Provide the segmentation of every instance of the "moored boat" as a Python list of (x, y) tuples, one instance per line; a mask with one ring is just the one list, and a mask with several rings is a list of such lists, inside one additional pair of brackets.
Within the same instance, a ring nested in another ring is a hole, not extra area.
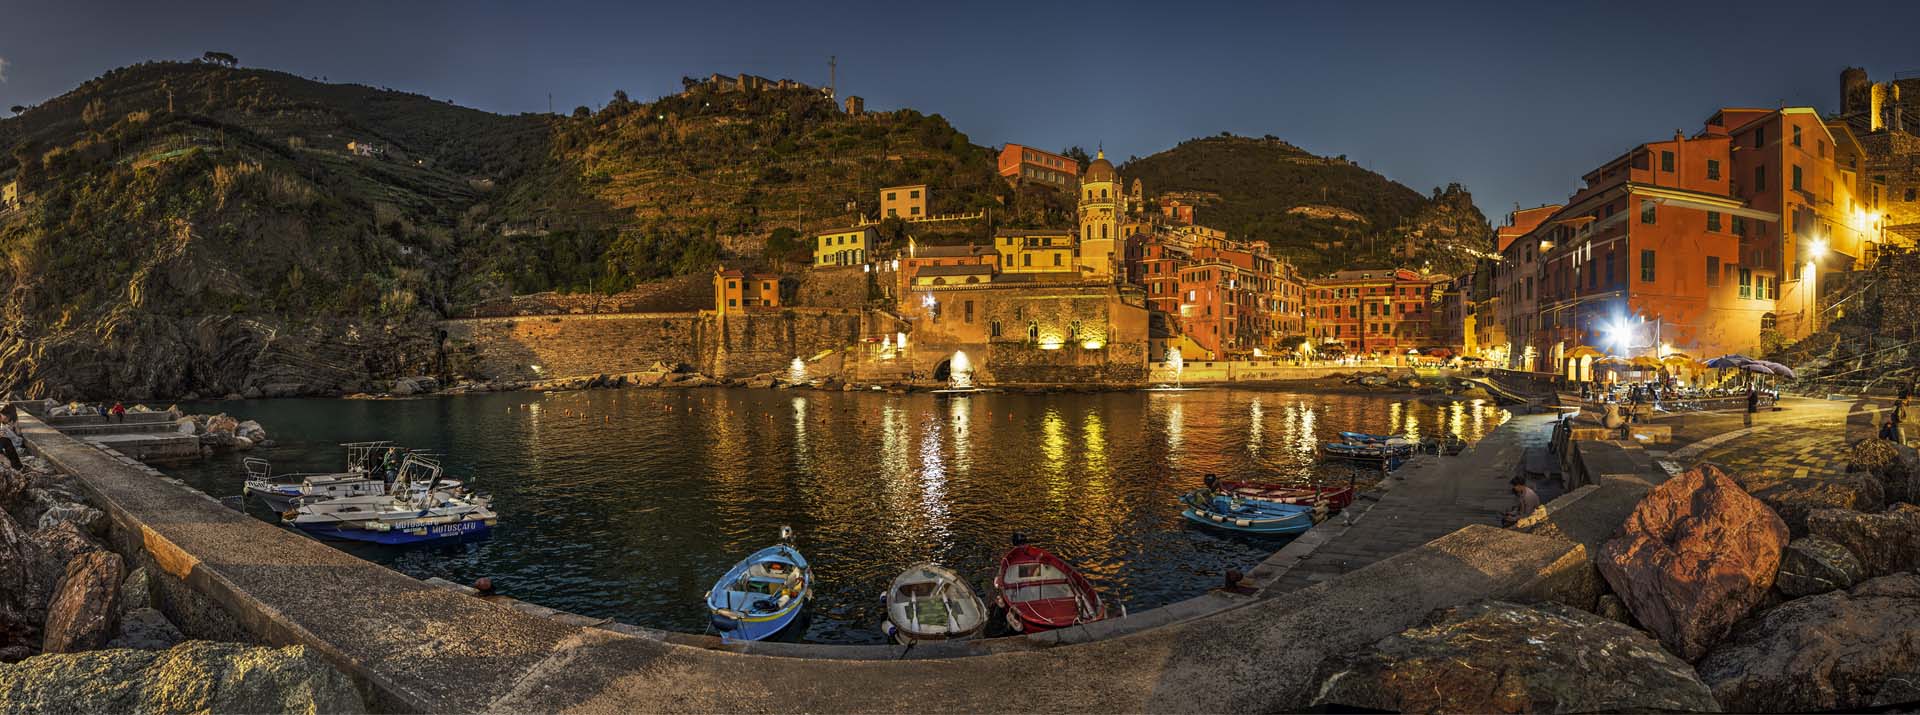
[(1103, 620), (1108, 617), (1108, 608), (1090, 582), (1063, 560), (1043, 548), (1025, 543), (1024, 539), (1016, 535), (1014, 547), (1002, 556), (994, 580), (997, 604), (1006, 610), (1006, 621), (1015, 632), (1032, 633)]
[(782, 526), (781, 543), (761, 549), (738, 563), (717, 581), (705, 596), (712, 626), (728, 639), (758, 641), (777, 634), (797, 620), (811, 594), (812, 578), (810, 567), (800, 552), (791, 545), (792, 530)]
[(1352, 485), (1305, 485), (1244, 480), (1221, 480), (1208, 474), (1206, 485), (1217, 492), (1253, 501), (1309, 506), (1324, 503), (1329, 512), (1337, 512), (1349, 506), (1355, 498), (1355, 491)]
[(886, 595), (888, 622), (885, 629), (894, 640), (903, 644), (918, 641), (949, 640), (969, 637), (979, 632), (988, 622), (988, 608), (965, 580), (952, 570), (932, 563), (921, 563), (908, 568), (894, 580)]
[[(275, 476), (268, 460), (252, 457), (242, 460), (246, 476), (242, 490), (244, 495), (260, 499), (276, 512), (285, 512), (301, 504), (337, 498), (386, 495), (391, 492), (407, 451), (384, 441), (346, 443), (346, 469), (340, 472), (283, 474)], [(463, 487), (458, 480), (443, 479), (437, 488), (457, 492)], [(426, 484), (416, 480), (414, 484), (416, 492)]]
[(319, 538), (399, 545), (421, 543), (486, 535), (497, 522), (497, 514), (489, 508), (490, 500), (483, 496), (469, 496), (442, 489), (441, 468), (437, 463), (417, 455), (408, 455), (399, 470), (391, 494), (344, 497), (301, 504), (283, 514), (284, 523)]
[(1396, 439), (1377, 444), (1359, 444), (1348, 442), (1328, 442), (1321, 445), (1321, 453), (1328, 458), (1368, 464), (1377, 464), (1385, 462), (1388, 468), (1396, 468), (1415, 452), (1415, 445), (1405, 441)]
[(1297, 534), (1310, 529), (1325, 512), (1312, 506), (1253, 501), (1219, 494), (1202, 488), (1182, 496), (1183, 517), (1202, 525), (1250, 534), (1274, 535)]

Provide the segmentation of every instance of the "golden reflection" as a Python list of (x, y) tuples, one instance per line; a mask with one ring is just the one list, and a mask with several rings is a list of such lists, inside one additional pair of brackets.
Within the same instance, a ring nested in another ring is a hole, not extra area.
[(953, 471), (963, 475), (969, 472), (972, 464), (972, 427), (971, 422), (972, 400), (963, 398), (955, 398), (948, 401), (948, 411), (953, 431), (952, 441), (953, 447)]
[(1408, 409), (1403, 412), (1405, 420), (1404, 432), (1407, 439), (1414, 442), (1419, 442), (1422, 438), (1419, 430), (1420, 422), (1417, 409)]
[(1050, 505), (1059, 505), (1067, 494), (1068, 485), (1064, 479), (1067, 453), (1067, 446), (1065, 421), (1055, 407), (1049, 406), (1041, 419), (1041, 449), (1044, 470), (1048, 485)]
[(1405, 411), (1405, 403), (1396, 401), (1389, 404), (1389, 413), (1388, 428), (1384, 434), (1395, 434), (1401, 432)]
[(1110, 476), (1107, 457), (1108, 448), (1103, 420), (1100, 412), (1096, 410), (1089, 410), (1086, 415), (1082, 428), (1083, 453), (1086, 460), (1085, 473), (1101, 482), (1103, 489)]
[(910, 460), (914, 447), (906, 412), (899, 404), (899, 399), (888, 399), (881, 412), (880, 468), (881, 488), (888, 513), (898, 514), (910, 504), (909, 486), (912, 469)]
[(1169, 455), (1174, 456), (1181, 452), (1184, 428), (1184, 414), (1181, 402), (1175, 400), (1169, 406), (1166, 433), (1166, 442)]
[(1256, 397), (1250, 402), (1249, 413), (1249, 423), (1247, 448), (1250, 455), (1257, 459), (1260, 455), (1262, 450), (1264, 437), (1264, 410), (1260, 399)]
[(1316, 433), (1317, 412), (1313, 406), (1303, 400), (1298, 404), (1300, 424), (1294, 439), (1294, 448), (1296, 452), (1303, 454), (1312, 454), (1317, 450)]
[(949, 536), (950, 515), (946, 495), (947, 470), (942, 451), (941, 420), (935, 415), (929, 415), (919, 446), (920, 464), (918, 472), (918, 483), (920, 490), (920, 514), (925, 520), (924, 532), (918, 536), (933, 537), (936, 543), (944, 542)]
[(1465, 403), (1456, 401), (1451, 403), (1449, 407), (1448, 432), (1453, 435), (1461, 435), (1465, 432), (1467, 407)]

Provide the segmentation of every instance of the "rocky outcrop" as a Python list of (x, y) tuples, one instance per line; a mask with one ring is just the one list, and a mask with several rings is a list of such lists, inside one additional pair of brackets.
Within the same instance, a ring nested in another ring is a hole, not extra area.
[(1698, 671), (1723, 707), (1735, 712), (1793, 712), (1823, 710), (1853, 710), (1920, 700), (1920, 575), (1902, 574), (1865, 581), (1853, 588), (1790, 601), (1746, 623), (1698, 663)]
[(1643, 633), (1620, 623), (1554, 603), (1526, 606), (1494, 600), (1438, 611), (1423, 624), (1377, 642), (1362, 652), (1323, 663), (1315, 680), (1321, 683), (1315, 705), (1403, 712), (1568, 713), (1632, 711), (1719, 711), (1710, 693), (1686, 662), (1664, 651)]
[(69, 563), (48, 607), (43, 653), (68, 653), (101, 648), (116, 635), (118, 625), (120, 586), (126, 574), (121, 556), (112, 552), (98, 551), (84, 554)]
[(0, 665), (0, 712), (127, 712), (364, 713), (367, 707), (349, 679), (301, 646), (275, 649), (195, 640), (164, 651), (117, 649), (74, 654), (43, 655), (12, 665)]
[(0, 661), (16, 660), (32, 653), (38, 641), (39, 599), (40, 587), (35, 575), (37, 571), (37, 555), (31, 538), (4, 510), (0, 510)]
[(129, 648), (145, 650), (166, 650), (188, 639), (159, 611), (153, 608), (137, 608), (123, 611), (119, 619), (118, 629), (112, 640), (106, 644), (105, 648)]
[(1807, 520), (1810, 533), (1838, 542), (1859, 558), (1869, 575), (1876, 576), (1920, 568), (1920, 506), (1903, 503), (1876, 515), (1837, 509), (1820, 509), (1810, 512)]
[(1775, 580), (1775, 587), (1786, 598), (1798, 598), (1838, 590), (1848, 589), (1865, 578), (1865, 569), (1856, 556), (1841, 544), (1820, 536), (1808, 536), (1791, 540), (1783, 553), (1781, 564)]
[(1753, 496), (1774, 510), (1786, 523), (1791, 534), (1797, 537), (1806, 535), (1806, 515), (1813, 509), (1827, 508), (1871, 512), (1881, 511), (1886, 505), (1884, 486), (1880, 480), (1869, 474), (1850, 474), (1836, 477), (1775, 477), (1739, 478), (1740, 484)]
[(1883, 439), (1867, 439), (1856, 443), (1850, 448), (1847, 457), (1849, 471), (1871, 475), (1881, 482), (1886, 502), (1920, 502), (1920, 453), (1912, 448)]
[(1742, 490), (1736, 482), (1713, 465), (1703, 465), (1667, 481), (1649, 492), (1622, 525), (1620, 535), (1602, 545), (1596, 563), (1603, 577), (1639, 622), (1652, 631), (1668, 649), (1690, 660), (1699, 657), (1757, 604), (1772, 585), (1788, 535), (1787, 527), (1774, 512)]
[(41, 513), (38, 522), (38, 528), (44, 530), (51, 529), (62, 523), (71, 523), (83, 533), (95, 536), (100, 536), (106, 533), (108, 518), (103, 512), (83, 504), (71, 503), (53, 506)]
[(38, 530), (32, 534), (36, 557), (34, 566), (36, 582), (40, 584), (43, 598), (51, 596), (48, 592), (64, 577), (68, 564), (85, 554), (104, 550), (103, 546), (83, 533), (72, 522), (61, 522), (48, 529)]

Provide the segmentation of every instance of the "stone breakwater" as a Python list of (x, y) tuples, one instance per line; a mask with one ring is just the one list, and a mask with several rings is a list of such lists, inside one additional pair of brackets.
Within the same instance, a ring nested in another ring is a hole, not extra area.
[(90, 503), (79, 479), (49, 468), (43, 459), (29, 455), (21, 471), (0, 464), (0, 712), (78, 711), (83, 712), (363, 712), (360, 696), (347, 678), (302, 648), (274, 649), (190, 640), (157, 607), (154, 579), (148, 571), (112, 549), (110, 517)]

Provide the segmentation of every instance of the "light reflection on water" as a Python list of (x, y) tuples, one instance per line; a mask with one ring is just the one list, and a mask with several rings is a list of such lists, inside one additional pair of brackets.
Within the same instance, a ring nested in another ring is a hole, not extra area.
[[(411, 550), (352, 549), (409, 574), (466, 583), (490, 575), (506, 594), (558, 609), (666, 629), (700, 632), (706, 622), (700, 596), (735, 560), (775, 539), (780, 525), (791, 525), (819, 580), (808, 639), (826, 642), (881, 642), (879, 593), (899, 570), (920, 559), (948, 563), (984, 589), (992, 565), (1016, 529), (1079, 565), (1103, 591), (1136, 612), (1203, 593), (1229, 568), (1249, 569), (1285, 542), (1227, 535), (1186, 525), (1173, 500), (1198, 484), (1201, 473), (1342, 481), (1352, 473), (1314, 460), (1315, 446), (1340, 431), (1395, 433), (1422, 440), (1441, 425), (1474, 440), (1507, 418), (1491, 404), (1247, 390), (1036, 395), (990, 393), (961, 397), (754, 390), (626, 391), (511, 393), (397, 401), (277, 400), (199, 405), (263, 422), (280, 446), (255, 452), (284, 472), (338, 468), (343, 441), (382, 439), (442, 451), (449, 471), (492, 493), (502, 521), (493, 538), (479, 543)], [(216, 496), (239, 493), (239, 456), (231, 455), (169, 471)]]

